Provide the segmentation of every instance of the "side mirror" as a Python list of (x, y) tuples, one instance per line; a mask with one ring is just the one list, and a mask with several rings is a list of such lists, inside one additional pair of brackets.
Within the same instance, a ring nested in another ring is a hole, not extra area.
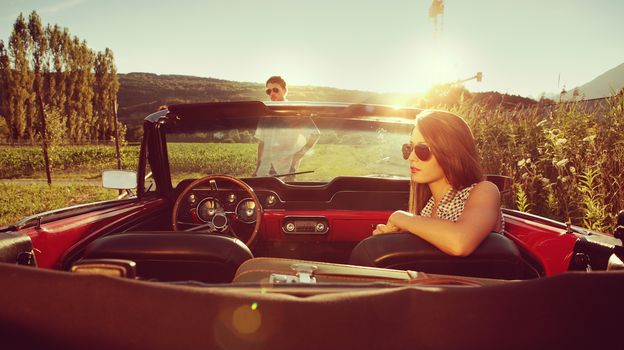
[(106, 170), (102, 172), (102, 184), (104, 188), (123, 190), (129, 190), (133, 189), (137, 187), (137, 176), (136, 172), (132, 171), (124, 170)]

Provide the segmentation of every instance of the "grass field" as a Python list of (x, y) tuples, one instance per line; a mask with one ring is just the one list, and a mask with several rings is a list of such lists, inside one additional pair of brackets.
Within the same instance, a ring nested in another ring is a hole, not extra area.
[[(0, 226), (10, 224), (26, 216), (53, 209), (84, 203), (115, 198), (117, 191), (100, 188), (101, 169), (116, 168), (113, 146), (65, 146), (54, 149), (53, 166), (53, 186), (49, 188), (43, 181), (46, 177), (40, 149), (36, 147), (21, 147), (0, 148)], [(301, 175), (297, 181), (327, 181), (338, 175), (361, 175), (391, 173), (405, 176), (408, 172), (407, 165), (399, 156), (396, 145), (318, 145), (303, 159), (299, 171), (313, 170), (313, 173)], [(173, 143), (168, 146), (174, 185), (183, 179), (196, 178), (210, 174), (228, 174), (236, 176), (250, 176), (255, 168), (257, 149), (258, 144)], [(123, 152), (124, 168), (136, 170), (138, 163), (138, 147), (128, 147)]]
[[(66, 179), (78, 178), (82, 179), (97, 178), (103, 169), (111, 169), (116, 168), (115, 148), (111, 146), (104, 146), (91, 145), (87, 146), (56, 146), (49, 151), (52, 171), (56, 177)], [(23, 178), (45, 178), (45, 168), (41, 148), (28, 146), (12, 147), (2, 146), (0, 150), (0, 179)], [(139, 146), (129, 146), (122, 149), (122, 168), (135, 169), (138, 163)]]
[[(399, 144), (371, 145), (317, 144), (303, 159), (298, 170), (314, 172), (297, 176), (297, 181), (328, 181), (339, 175), (346, 176), (358, 176), (376, 174), (382, 174), (402, 176), (408, 176), (409, 172), (408, 165), (401, 157)], [(203, 175), (223, 173), (241, 177), (250, 177), (255, 169), (257, 153), (257, 144), (215, 144), (185, 143), (170, 145), (169, 155), (174, 184), (185, 178), (196, 178)]]
[(118, 192), (115, 190), (105, 189), (98, 185), (85, 185), (81, 184), (63, 185), (52, 185), (51, 187), (46, 184), (17, 184), (0, 182), (0, 226), (12, 224), (26, 216), (50, 210), (80, 204), (117, 198)]

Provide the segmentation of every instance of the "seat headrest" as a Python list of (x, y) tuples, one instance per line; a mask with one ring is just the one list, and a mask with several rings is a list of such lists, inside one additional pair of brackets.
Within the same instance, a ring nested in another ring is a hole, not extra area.
[(434, 273), (461, 275), (477, 277), (512, 279), (538, 277), (533, 268), (523, 259), (517, 246), (509, 239), (498, 233), (493, 232), (489, 234), (477, 249), (470, 255), (466, 257), (450, 256), (426, 241), (410, 233), (401, 233), (378, 235), (369, 237), (360, 242), (353, 250), (350, 259), (350, 264), (356, 265), (420, 271)]
[[(83, 258), (88, 259), (108, 258), (113, 259), (125, 259), (137, 262), (137, 273), (140, 277), (167, 280), (177, 280), (192, 279), (205, 280), (204, 276), (213, 272), (208, 270), (221, 270), (214, 275), (225, 276), (230, 276), (230, 282), (235, 271), (241, 263), (254, 257), (248, 247), (240, 240), (227, 236), (171, 231), (155, 231), (153, 232), (137, 232), (117, 234), (100, 238), (91, 243), (86, 247)], [(199, 278), (193, 277), (197, 273)], [(224, 282), (219, 280), (210, 282)]]

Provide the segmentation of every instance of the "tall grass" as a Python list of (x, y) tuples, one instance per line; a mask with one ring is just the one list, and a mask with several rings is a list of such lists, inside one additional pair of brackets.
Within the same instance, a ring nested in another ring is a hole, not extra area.
[(616, 213), (624, 208), (624, 192), (621, 188), (624, 184), (624, 136), (622, 132), (624, 120), (624, 95), (620, 94), (598, 103), (574, 102), (555, 105), (510, 109), (499, 108), (487, 109), (478, 105), (464, 104), (450, 108), (454, 112), (463, 116), (472, 127), (487, 172), (511, 176), (514, 181), (516, 207), (520, 209), (608, 233), (614, 232)]

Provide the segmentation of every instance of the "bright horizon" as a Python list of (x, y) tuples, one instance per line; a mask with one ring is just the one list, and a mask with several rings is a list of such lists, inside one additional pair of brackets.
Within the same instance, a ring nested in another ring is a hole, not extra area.
[(270, 75), (282, 75), (290, 85), (309, 85), (384, 92), (425, 92), (434, 81), (451, 81), (471, 77), (478, 71), (483, 71), (483, 83), (469, 82), (465, 86), (472, 91), (496, 91), (538, 98), (542, 92), (557, 93), (564, 86), (568, 89), (581, 85), (624, 62), (624, 45), (618, 44), (624, 36), (624, 27), (620, 24), (624, 1), (576, 1), (446, 0), (442, 31), (436, 43), (433, 39), (433, 25), (428, 16), (430, 0), (334, 0), (298, 1), (286, 0), (180, 1), (174, 2), (156, 1), (24, 0), (8, 0), (0, 4), (0, 40), (7, 42), (14, 22), (20, 11), (27, 17), (33, 9), (38, 12), (44, 25), (50, 23), (69, 28), (71, 34), (87, 41), (93, 50), (112, 48), (119, 73), (140, 72), (187, 75), (263, 83)]

